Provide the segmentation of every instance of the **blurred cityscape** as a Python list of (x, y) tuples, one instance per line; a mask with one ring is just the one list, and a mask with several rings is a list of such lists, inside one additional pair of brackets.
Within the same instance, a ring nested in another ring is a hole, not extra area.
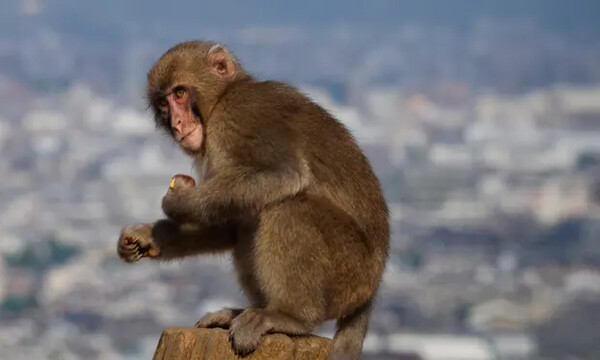
[[(193, 325), (205, 312), (244, 303), (227, 256), (195, 258), (160, 264), (145, 260), (131, 267), (116, 258), (116, 240), (124, 224), (154, 221), (161, 216), (160, 201), (173, 173), (194, 173), (188, 159), (164, 137), (155, 132), (143, 98), (146, 70), (173, 43), (193, 37), (215, 39), (228, 44), (248, 69), (259, 77), (290, 81), (342, 120), (352, 131), (368, 155), (383, 184), (392, 214), (393, 242), (390, 260), (365, 344), (365, 359), (457, 360), (600, 359), (600, 40), (599, 32), (557, 32), (526, 19), (477, 18), (464, 27), (411, 23), (359, 25), (343, 24), (203, 27), (187, 21), (186, 39), (133, 25), (105, 36), (58, 26), (44, 17), (53, 1), (13, 0), (3, 16), (15, 25), (0, 32), (0, 350), (1, 359), (151, 359), (163, 327)], [(318, 333), (331, 337), (334, 326), (328, 322)]]

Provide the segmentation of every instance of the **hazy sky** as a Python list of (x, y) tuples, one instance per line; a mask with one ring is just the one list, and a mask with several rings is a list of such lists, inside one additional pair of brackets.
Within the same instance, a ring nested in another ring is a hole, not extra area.
[(235, 28), (255, 25), (262, 26), (271, 25), (316, 26), (340, 23), (353, 24), (359, 26), (385, 26), (408, 23), (428, 25), (433, 24), (468, 29), (475, 21), (483, 18), (502, 19), (527, 18), (553, 31), (591, 38), (600, 36), (600, 0), (425, 0), (413, 1), (391, 0), (305, 0), (301, 1), (257, 0), (248, 1), (236, 0), (203, 1), (199, 0), (105, 0), (101, 1), (81, 0), (2, 0), (0, 7), (0, 30), (9, 31), (20, 20), (16, 15), (24, 2), (38, 1), (43, 3), (43, 11), (37, 18), (57, 28), (67, 31), (78, 31), (92, 35), (115, 34), (132, 25), (141, 28), (165, 28), (164, 32), (179, 31), (183, 32), (191, 26), (196, 28), (209, 27), (222, 27)]

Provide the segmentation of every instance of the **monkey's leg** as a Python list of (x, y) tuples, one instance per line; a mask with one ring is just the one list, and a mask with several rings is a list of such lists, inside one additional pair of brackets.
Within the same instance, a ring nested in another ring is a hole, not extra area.
[[(263, 308), (266, 304), (265, 298), (260, 289), (252, 270), (254, 266), (252, 262), (253, 252), (253, 245), (254, 231), (242, 228), (239, 232), (233, 254), (234, 265), (238, 276), (238, 281), (246, 297), (253, 308)], [(207, 314), (198, 321), (195, 326), (201, 328), (209, 328), (213, 327), (230, 328), (232, 321), (244, 311), (244, 309), (237, 309), (225, 308), (225, 309)]]
[(124, 228), (121, 233), (118, 243), (117, 250), (120, 257), (127, 262), (137, 262), (143, 257), (148, 257), (159, 260), (167, 260), (205, 253), (213, 253), (231, 250), (235, 242), (234, 230), (227, 226), (201, 227), (189, 224), (178, 224), (170, 220), (164, 219), (152, 224), (131, 225)]
[(323, 238), (323, 232), (315, 218), (321, 218), (320, 214), (314, 212), (313, 204), (301, 201), (289, 200), (262, 211), (259, 226), (254, 239), (253, 250), (250, 254), (253, 258), (253, 266), (249, 269), (264, 295), (266, 305), (261, 308), (249, 308), (233, 320), (230, 330), (230, 336), (234, 351), (242, 355), (254, 350), (263, 334), (276, 332), (294, 335), (307, 334), (319, 323), (325, 319), (329, 296), (327, 290), (330, 283), (329, 279), (332, 269), (327, 241)]

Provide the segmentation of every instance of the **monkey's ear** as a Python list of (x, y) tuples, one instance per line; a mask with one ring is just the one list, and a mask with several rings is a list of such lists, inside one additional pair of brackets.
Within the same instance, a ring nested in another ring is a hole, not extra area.
[(231, 79), (236, 75), (237, 71), (236, 64), (233, 57), (227, 50), (224, 46), (219, 44), (212, 46), (208, 53), (208, 59), (211, 72), (220, 77), (227, 79)]

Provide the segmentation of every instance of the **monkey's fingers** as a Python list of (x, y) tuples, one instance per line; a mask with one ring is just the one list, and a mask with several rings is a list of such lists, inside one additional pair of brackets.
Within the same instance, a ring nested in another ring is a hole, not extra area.
[(126, 238), (125, 241), (120, 244), (119, 246), (119, 250), (128, 251), (126, 252), (131, 252), (139, 250), (139, 243), (138, 243), (135, 241), (128, 241)]
[(159, 249), (151, 244), (146, 245), (148, 246), (139, 246), (139, 251), (142, 255), (142, 257), (146, 257), (155, 258), (159, 257), (161, 253), (160, 249)]
[(125, 261), (129, 263), (134, 263), (140, 260), (142, 256), (139, 250), (139, 247), (137, 243), (132, 244), (121, 244), (117, 249), (119, 256)]
[(127, 236), (124, 238), (124, 242), (131, 245), (138, 244), (138, 242), (136, 238), (135, 237)]
[(195, 179), (190, 176), (182, 174), (176, 174), (171, 178), (169, 186), (169, 189), (173, 189), (176, 187), (185, 186), (190, 187), (194, 187), (195, 185)]

